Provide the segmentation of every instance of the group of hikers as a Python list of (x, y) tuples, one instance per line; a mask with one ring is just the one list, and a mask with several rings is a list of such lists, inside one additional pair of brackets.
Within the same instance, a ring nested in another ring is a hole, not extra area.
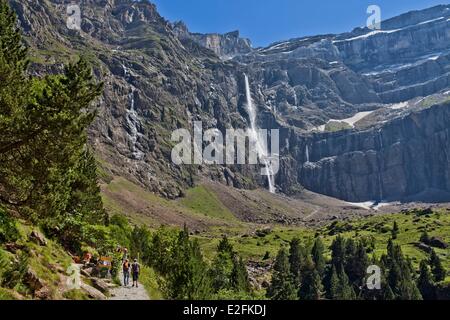
[(123, 251), (124, 253), (122, 260), (123, 281), (123, 285), (126, 287), (129, 286), (130, 273), (131, 271), (132, 279), (132, 287), (138, 287), (138, 282), (140, 270), (140, 266), (137, 260), (138, 259), (134, 259), (133, 263), (130, 264), (130, 262), (127, 256), (127, 250), (125, 247)]

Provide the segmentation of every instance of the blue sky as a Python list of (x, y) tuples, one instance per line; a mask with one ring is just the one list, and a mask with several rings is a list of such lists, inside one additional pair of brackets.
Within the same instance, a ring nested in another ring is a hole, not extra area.
[(156, 4), (161, 15), (170, 21), (183, 20), (192, 32), (211, 33), (215, 32), (222, 33), (235, 30), (240, 30), (243, 37), (247, 37), (251, 39), (255, 47), (267, 45), (274, 42), (302, 36), (350, 31), (355, 27), (365, 25), (368, 17), (366, 11), (368, 6), (374, 4), (380, 6), (383, 20), (407, 11), (426, 8), (439, 4), (449, 4), (447, 0), (310, 0), (149, 0)]

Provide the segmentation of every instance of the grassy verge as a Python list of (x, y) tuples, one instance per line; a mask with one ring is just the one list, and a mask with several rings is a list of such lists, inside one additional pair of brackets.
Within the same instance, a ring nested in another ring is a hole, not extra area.
[(83, 291), (79, 289), (71, 289), (73, 290), (66, 291), (63, 295), (65, 299), (72, 300), (90, 300), (86, 292)]
[(140, 281), (142, 285), (144, 285), (145, 288), (150, 297), (151, 300), (163, 300), (163, 295), (159, 287), (157, 279), (158, 279), (158, 276), (155, 271), (151, 268), (146, 266), (142, 266), (141, 269)]
[(0, 287), (0, 301), (9, 300), (15, 300), (17, 299), (10, 290), (3, 288)]
[(351, 129), (351, 127), (348, 123), (339, 121), (331, 121), (325, 125), (325, 131), (334, 132), (349, 129)]
[[(26, 260), (22, 260), (20, 267), (26, 270), (32, 270), (44, 285), (48, 293), (48, 298), (53, 300), (70, 299), (82, 300), (87, 299), (87, 295), (81, 291), (77, 292), (66, 291), (65, 281), (66, 271), (72, 262), (71, 258), (58, 243), (52, 240), (46, 239), (46, 245), (39, 245), (33, 242), (29, 238), (29, 234), (34, 230), (40, 231), (38, 227), (27, 224), (21, 220), (16, 222), (18, 238), (16, 242), (18, 246), (24, 248), (16, 252), (15, 254), (7, 252), (8, 261), (18, 261), (21, 254), (27, 256)], [(32, 292), (28, 285), (24, 284), (23, 275), (10, 289), (4, 288), (0, 288), (0, 300), (18, 298), (27, 299), (32, 298)], [(15, 297), (12, 293), (17, 293)]]

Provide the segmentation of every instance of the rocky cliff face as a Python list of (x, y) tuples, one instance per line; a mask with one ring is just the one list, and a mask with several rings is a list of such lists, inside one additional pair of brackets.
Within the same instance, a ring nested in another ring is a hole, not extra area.
[(354, 70), (359, 71), (371, 84), (384, 103), (398, 102), (403, 101), (419, 96), (429, 95), (449, 86), (450, 66), (450, 31), (449, 27), (450, 19), (450, 7), (442, 5), (426, 10), (408, 13), (386, 21), (382, 23), (382, 30), (374, 31), (363, 29), (357, 29), (352, 33), (338, 36), (333, 43), (339, 49), (344, 63)]
[[(176, 36), (170, 23), (159, 16), (154, 5), (146, 2), (136, 2), (129, 0), (81, 0), (80, 7), (83, 19), (80, 32), (67, 29), (66, 24), (68, 1), (47, 1), (10, 1), (19, 17), (33, 55), (31, 72), (38, 73), (61, 69), (61, 63), (69, 60), (76, 54), (85, 56), (92, 62), (96, 74), (105, 84), (104, 94), (98, 104), (99, 116), (90, 131), (90, 141), (106, 169), (140, 183), (155, 192), (170, 198), (179, 197), (187, 187), (193, 185), (195, 177), (203, 175), (225, 180), (224, 168), (204, 168), (196, 166), (175, 166), (171, 160), (171, 149), (174, 144), (171, 140), (172, 131), (179, 128), (193, 128), (193, 121), (202, 120), (205, 128), (216, 127), (223, 129), (229, 126), (244, 127), (246, 120), (238, 109), (240, 97), (239, 82), (242, 72), (232, 64), (223, 62), (210, 51), (187, 39), (180, 40)], [(249, 187), (249, 183), (237, 173), (232, 175), (231, 183), (241, 187)]]
[(84, 54), (93, 64), (97, 76), (105, 81), (105, 92), (99, 103), (99, 117), (90, 131), (90, 139), (105, 169), (138, 182), (150, 190), (170, 198), (181, 196), (185, 188), (193, 185), (198, 177), (206, 177), (239, 188), (265, 186), (266, 180), (255, 166), (175, 166), (171, 160), (171, 132), (178, 128), (192, 128), (193, 121), (202, 120), (205, 128), (215, 127), (220, 129), (248, 127), (249, 118), (245, 106), (244, 72), (250, 77), (252, 96), (258, 108), (258, 123), (262, 128), (281, 128), (281, 168), (276, 180), (278, 190), (292, 194), (304, 187), (316, 192), (351, 201), (398, 199), (413, 199), (414, 195), (433, 190), (450, 191), (449, 108), (448, 101), (450, 82), (450, 6), (440, 6), (427, 10), (407, 14), (384, 22), (380, 31), (357, 29), (347, 34), (310, 37), (276, 43), (266, 48), (252, 49), (249, 40), (241, 39), (238, 32), (223, 35), (211, 34), (192, 34), (183, 23), (172, 24), (162, 18), (153, 4), (128, 0), (84, 0), (80, 2), (82, 17), (81, 31), (68, 30), (66, 26), (68, 0), (26, 1), (10, 0), (17, 13), (33, 54), (32, 72), (59, 70), (62, 63), (77, 54)]
[(252, 51), (251, 41), (249, 39), (241, 38), (239, 31), (235, 31), (224, 34), (219, 34), (215, 33), (211, 34), (207, 34), (191, 33), (183, 22), (178, 22), (173, 25), (174, 34), (175, 33), (179, 39), (189, 39), (208, 49), (212, 50), (215, 54), (223, 59), (229, 59), (239, 55), (248, 53)]
[[(338, 133), (318, 134), (307, 140), (306, 144), (309, 149), (309, 162), (305, 159), (302, 167), (298, 172), (301, 183), (310, 190), (355, 202), (370, 200), (405, 200), (410, 196), (428, 192), (430, 197), (438, 197), (436, 190), (450, 191), (450, 102), (442, 105), (437, 105), (419, 112), (412, 113), (403, 118), (398, 118), (382, 126), (361, 131)], [(298, 153), (297, 158), (303, 157)]]

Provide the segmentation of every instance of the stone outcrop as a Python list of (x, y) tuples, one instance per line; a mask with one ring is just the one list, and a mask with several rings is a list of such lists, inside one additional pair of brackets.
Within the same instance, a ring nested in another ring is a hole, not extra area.
[(47, 241), (43, 235), (39, 232), (35, 230), (34, 230), (30, 233), (29, 237), (30, 241), (31, 241), (41, 246), (45, 246), (47, 245)]
[(106, 282), (101, 279), (97, 278), (90, 278), (91, 282), (92, 280), (93, 287), (101, 292), (106, 296), (108, 296), (110, 293), (110, 288)]
[(432, 237), (430, 240), (430, 246), (437, 248), (443, 249), (447, 249), (449, 247), (448, 243), (447, 243), (440, 237)]
[(81, 284), (81, 290), (82, 290), (91, 298), (95, 300), (106, 300), (107, 298), (102, 292), (93, 287), (88, 285), (83, 282)]
[(31, 290), (33, 294), (34, 298), (42, 300), (47, 300), (51, 298), (51, 291), (49, 288), (42, 279), (40, 279), (36, 273), (36, 272), (29, 268), (26, 273), (24, 277), (24, 281)]
[(174, 33), (181, 39), (190, 39), (202, 46), (213, 51), (218, 56), (224, 59), (228, 59), (239, 55), (248, 53), (252, 51), (252, 45), (250, 40), (245, 38), (241, 38), (239, 31), (235, 31), (223, 34), (214, 33), (210, 34), (190, 33), (188, 30), (186, 25), (182, 22), (178, 22), (174, 24)]

